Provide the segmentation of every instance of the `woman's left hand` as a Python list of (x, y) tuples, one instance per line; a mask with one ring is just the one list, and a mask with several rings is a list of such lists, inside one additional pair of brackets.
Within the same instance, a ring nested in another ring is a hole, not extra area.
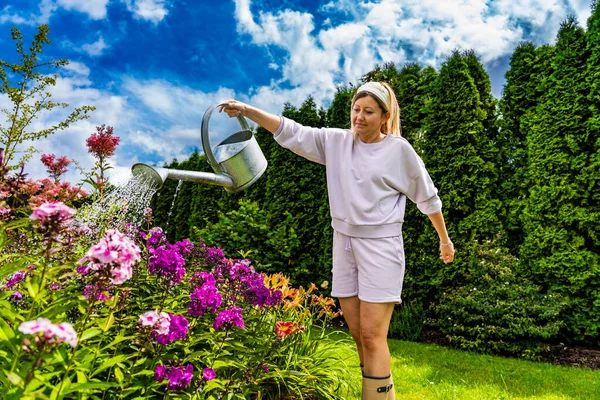
[(449, 243), (441, 243), (440, 241), (440, 258), (445, 264), (452, 262), (454, 259), (455, 252), (454, 245), (451, 240), (447, 242)]

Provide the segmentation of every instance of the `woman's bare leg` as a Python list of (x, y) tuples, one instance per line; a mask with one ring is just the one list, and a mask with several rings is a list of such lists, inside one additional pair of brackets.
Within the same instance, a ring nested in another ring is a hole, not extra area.
[(360, 314), (361, 302), (356, 295), (352, 297), (344, 298), (339, 298), (340, 306), (342, 310), (345, 321), (349, 328), (350, 333), (356, 344), (361, 365), (364, 365), (363, 350), (361, 339)]
[(363, 356), (361, 359), (364, 366), (364, 375), (368, 376), (383, 377), (387, 377), (390, 373), (391, 361), (387, 338), (388, 331), (391, 318), (394, 308), (394, 303), (371, 303), (359, 301), (360, 305), (359, 315), (360, 335), (360, 342), (362, 346)]

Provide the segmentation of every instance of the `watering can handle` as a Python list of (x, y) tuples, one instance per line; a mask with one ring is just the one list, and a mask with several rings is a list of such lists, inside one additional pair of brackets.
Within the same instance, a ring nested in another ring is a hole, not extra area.
[[(219, 171), (224, 172), (222, 167), (218, 164), (215, 158), (210, 145), (208, 127), (209, 129), (209, 122), (211, 115), (215, 108), (227, 105), (227, 103), (220, 103), (222, 104), (213, 105), (208, 108), (205, 113), (202, 119), (201, 128), (201, 137), (202, 145), (204, 152), (207, 157), (209, 163), (215, 172)], [(245, 118), (240, 114), (237, 118), (242, 130), (251, 130)]]

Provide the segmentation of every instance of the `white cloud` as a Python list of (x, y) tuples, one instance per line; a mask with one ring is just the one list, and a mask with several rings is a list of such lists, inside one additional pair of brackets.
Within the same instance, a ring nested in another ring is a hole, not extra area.
[[(254, 88), (254, 92), (274, 101), (279, 98), (286, 102), (300, 93), (313, 95), (318, 104), (326, 103), (335, 92), (336, 85), (354, 81), (379, 63), (392, 62), (399, 66), (411, 61), (438, 67), (454, 49), (474, 49), (484, 64), (490, 65), (511, 54), (518, 43), (524, 40), (533, 40), (539, 45), (552, 42), (561, 23), (569, 13), (576, 13), (582, 26), (589, 15), (590, 0), (523, 0), (519, 2), (511, 0), (390, 0), (368, 1), (333, 0), (325, 3), (317, 11), (323, 19), (322, 25), (316, 29), (315, 17), (309, 13), (286, 9), (273, 11), (261, 10), (253, 13), (255, 6), (251, 0), (234, 0), (238, 32), (257, 46), (265, 47), (268, 53), (272, 47), (284, 51), (284, 57), (270, 62), (269, 67), (277, 65), (282, 77), (267, 87)], [(282, 83), (293, 88), (288, 90), (278, 89)], [(340, 14), (344, 16), (338, 24), (334, 22)]]
[(95, 19), (102, 19), (106, 17), (107, 13), (107, 5), (110, 0), (56, 0), (56, 4), (66, 10), (73, 10), (81, 12), (87, 14), (90, 18)]
[(82, 45), (81, 48), (84, 52), (91, 56), (98, 56), (100, 55), (109, 47), (105, 42), (102, 36), (100, 36), (98, 40), (96, 42)]
[(168, 14), (169, 3), (165, 0), (123, 0), (125, 3), (129, 11), (133, 13), (136, 18), (150, 21), (157, 24), (163, 20)]
[(0, 12), (0, 24), (9, 23), (20, 25), (21, 24), (26, 24), (28, 23), (27, 19), (20, 15), (15, 12), (13, 13), (11, 6), (5, 6)]

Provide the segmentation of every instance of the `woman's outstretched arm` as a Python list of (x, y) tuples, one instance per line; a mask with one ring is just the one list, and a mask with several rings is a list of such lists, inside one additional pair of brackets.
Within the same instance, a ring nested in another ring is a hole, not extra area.
[(257, 108), (241, 102), (231, 99), (224, 102), (227, 105), (223, 105), (219, 108), (219, 112), (223, 111), (230, 117), (236, 117), (241, 115), (251, 120), (272, 133), (276, 132), (280, 126), (281, 122), (281, 118), (280, 117)]

